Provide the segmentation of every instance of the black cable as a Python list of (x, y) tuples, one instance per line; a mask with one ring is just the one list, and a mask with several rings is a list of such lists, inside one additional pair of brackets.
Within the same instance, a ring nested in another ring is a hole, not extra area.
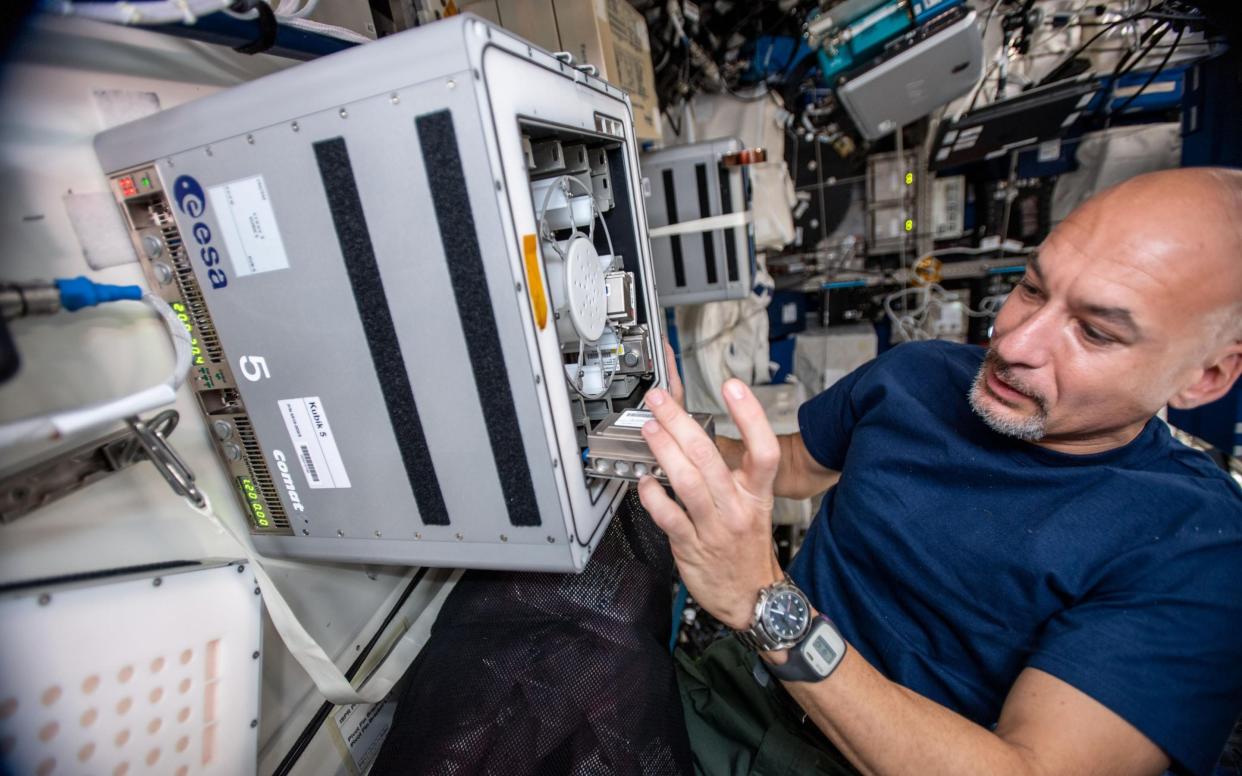
[(1147, 6), (1144, 10), (1120, 19), (1106, 25), (1080, 46), (1059, 65), (1053, 69), (1037, 83), (1036, 87), (1042, 86), (1059, 79), (1059, 74), (1098, 39), (1119, 25), (1137, 20), (1149, 13), (1154, 3), (1153, 0), (1149, 0)]
[(1179, 29), (1173, 43), (1166, 52), (1160, 63), (1138, 90), (1129, 96), (1123, 104), (1110, 112), (1114, 114), (1120, 114), (1134, 102), (1155, 80), (1167, 65), (1174, 51), (1180, 42), (1185, 30)]

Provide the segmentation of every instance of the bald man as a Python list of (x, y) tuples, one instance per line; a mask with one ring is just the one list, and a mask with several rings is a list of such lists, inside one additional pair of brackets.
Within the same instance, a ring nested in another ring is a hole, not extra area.
[[(668, 536), (683, 579), (695, 599), (722, 622), (760, 643), (799, 617), (791, 583), (844, 643), (844, 657), (780, 684), (807, 716), (810, 729), (761, 733), (756, 754), (731, 754), (728, 763), (772, 761), (762, 747), (778, 746), (794, 771), (836, 771), (803, 746), (821, 734), (853, 767), (865, 774), (1141, 774), (1210, 773), (1242, 708), (1242, 490), (1203, 455), (1177, 443), (1155, 414), (1165, 405), (1189, 409), (1223, 397), (1242, 371), (1242, 172), (1198, 168), (1142, 175), (1091, 199), (1054, 230), (999, 313), (990, 349), (938, 342), (901, 344), (802, 406), (799, 434), (775, 437), (753, 395), (736, 379), (724, 385), (724, 400), (745, 441), (714, 446), (680, 408), (679, 387), (646, 395), (657, 418), (642, 429), (681, 503), (648, 478), (639, 485), (643, 503)], [(770, 544), (772, 496), (804, 497), (831, 488), (785, 581)], [(694, 740), (723, 691), (731, 639), (698, 664), (682, 663), (683, 700), (700, 765), (714, 756)], [(776, 676), (806, 671), (805, 642), (758, 653)], [(761, 595), (784, 604), (764, 604), (765, 624), (754, 630)], [(781, 727), (779, 697), (762, 724)]]

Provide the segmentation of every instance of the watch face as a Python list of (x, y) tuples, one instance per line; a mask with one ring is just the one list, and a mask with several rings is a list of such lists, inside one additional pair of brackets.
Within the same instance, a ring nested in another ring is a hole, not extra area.
[(770, 598), (765, 608), (763, 620), (765, 628), (769, 634), (783, 641), (794, 640), (803, 633), (809, 620), (810, 613), (807, 604), (801, 595), (795, 591), (784, 590), (777, 593)]

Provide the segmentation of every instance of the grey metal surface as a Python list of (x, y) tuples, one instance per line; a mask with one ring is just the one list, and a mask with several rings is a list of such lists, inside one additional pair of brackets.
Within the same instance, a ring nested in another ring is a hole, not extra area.
[[(705, 165), (709, 216), (723, 214), (720, 175), (727, 175), (731, 204), (730, 213), (748, 210), (750, 205), (743, 167), (724, 168), (720, 164), (721, 156), (742, 150), (744, 146), (738, 138), (724, 138), (675, 146), (644, 154), (641, 161), (647, 200), (648, 224), (652, 229), (670, 224), (667, 207), (669, 195), (665, 183), (665, 171), (671, 172), (677, 224), (702, 219), (696, 166)], [(685, 233), (678, 236), (685, 282), (679, 284), (675, 273), (672, 237), (652, 237), (651, 242), (656, 282), (661, 303), (665, 305), (694, 304), (744, 298), (750, 293), (754, 257), (752, 224), (745, 224), (731, 229), (738, 271), (736, 280), (730, 281), (727, 271), (726, 242), (728, 230), (714, 230), (709, 233), (712, 240), (716, 280), (709, 282), (702, 232)]]
[(909, 122), (919, 118), (969, 91), (980, 78), (983, 59), (982, 38), (976, 22), (976, 14), (972, 11), (963, 18), (869, 70), (851, 79), (837, 90), (838, 97), (864, 137), (869, 140), (877, 140)]
[[(461, 17), (334, 55), (104, 133), (96, 141), (98, 156), (110, 174), (153, 161), (166, 191), (182, 174), (194, 177), (204, 189), (261, 175), (287, 257), (288, 268), (238, 275), (227, 255), (228, 285), (215, 289), (203, 264), (192, 255), (194, 272), (290, 526), (292, 534), (256, 533), (255, 546), (263, 553), (338, 560), (517, 569), (573, 570), (581, 567), (621, 491), (613, 487), (596, 509), (604, 519), (566, 513), (562, 466), (578, 463), (549, 444), (548, 417), (571, 426), (570, 407), (549, 407), (545, 389), (536, 385), (539, 357), (527, 339), (532, 325), (512, 235), (505, 175), (495, 148), (495, 133), (519, 131), (512, 118), (492, 116), (480, 64), (486, 48), (501, 46), (516, 56), (512, 65), (562, 73), (563, 92), (539, 96), (550, 101), (576, 96), (592, 120), (585, 92), (611, 103), (610, 114), (630, 116), (628, 103), (616, 89), (580, 73), (473, 17)], [(541, 520), (538, 526), (512, 526), (479, 396), (499, 386), (476, 383), (460, 318), (415, 124), (417, 116), (450, 110), (498, 336), (510, 393)], [(312, 144), (337, 137), (345, 142), (404, 363), (451, 523), (426, 526), (418, 513), (397, 440), (407, 429), (393, 428), (363, 329)], [(350, 483), (348, 487), (312, 488), (303, 473), (278, 402), (318, 396)], [(195, 222), (205, 223), (216, 236), (230, 227), (210, 205), (198, 219), (173, 208), (182, 237), (190, 244)], [(246, 356), (263, 357), (268, 375), (253, 382), (244, 378)], [(276, 451), (281, 451), (291, 480), (282, 479)], [(226, 255), (223, 239), (213, 245)]]

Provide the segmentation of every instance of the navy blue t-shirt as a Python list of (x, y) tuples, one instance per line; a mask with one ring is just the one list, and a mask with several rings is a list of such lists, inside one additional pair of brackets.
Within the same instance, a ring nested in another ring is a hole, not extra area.
[(1204, 455), (1174, 441), (1162, 421), (1154, 418), (1130, 444), (1091, 456), (1062, 454), (994, 433), (972, 412), (966, 396), (985, 352), (977, 347), (931, 342), (902, 345), (860, 368), (800, 408), (802, 441), (815, 460), (843, 474), (825, 501), (789, 571), (817, 608), (833, 619), (849, 642), (887, 677), (987, 727), (995, 724), (1010, 686), (1027, 665), (1045, 671), (1080, 689), (1134, 725), (1174, 760), (1175, 770), (1210, 773), (1242, 708), (1242, 490)]

